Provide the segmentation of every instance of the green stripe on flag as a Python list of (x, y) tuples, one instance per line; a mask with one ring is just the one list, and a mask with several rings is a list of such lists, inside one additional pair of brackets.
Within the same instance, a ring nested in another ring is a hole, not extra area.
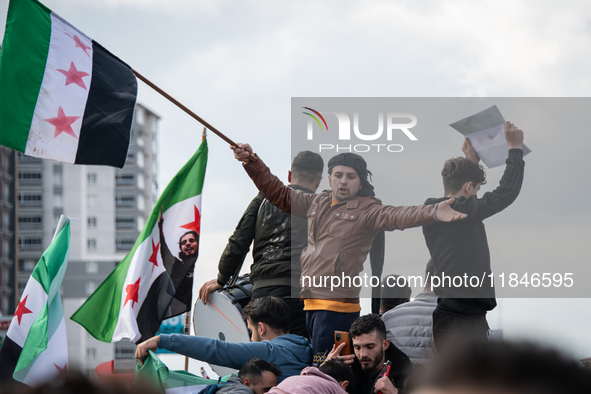
[(202, 190), (206, 167), (208, 150), (207, 141), (204, 140), (194, 155), (173, 178), (164, 190), (153, 209), (144, 227), (132, 249), (115, 269), (77, 311), (70, 318), (81, 325), (95, 338), (104, 342), (111, 342), (117, 323), (121, 306), (121, 299), (126, 278), (132, 259), (138, 248), (151, 234), (160, 216), (160, 210), (164, 212), (169, 208), (177, 203), (200, 194)]
[(0, 144), (19, 151), (24, 152), (45, 69), (49, 48), (51, 32), (51, 21), (50, 16), (51, 10), (35, 0), (11, 0), (9, 7), (4, 38), (0, 52)]
[(70, 232), (70, 225), (68, 221), (43, 254), (32, 273), (30, 280), (36, 280), (43, 288), (48, 296), (47, 302), (39, 313), (28, 332), (22, 352), (15, 368), (15, 376), (24, 378), (36, 357), (47, 348), (48, 341), (53, 335), (63, 318), (63, 312), (59, 290), (66, 269), (69, 254)]

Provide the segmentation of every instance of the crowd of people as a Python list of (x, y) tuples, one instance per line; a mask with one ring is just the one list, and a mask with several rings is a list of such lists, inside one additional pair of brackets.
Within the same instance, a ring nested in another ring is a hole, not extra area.
[[(384, 205), (375, 195), (366, 161), (355, 153), (340, 153), (328, 161), (329, 190), (316, 194), (323, 172), (324, 163), (319, 155), (308, 151), (298, 153), (287, 176), (291, 185), (285, 186), (246, 143), (231, 147), (260, 192), (251, 202), (230, 239), (220, 261), (218, 277), (205, 283), (198, 294), (204, 304), (212, 292), (223, 288), (239, 271), (252, 242), (254, 262), (250, 272), (254, 288), (251, 301), (242, 312), (251, 335), (251, 343), (230, 343), (217, 339), (173, 334), (154, 337), (137, 345), (136, 358), (143, 360), (150, 350), (162, 348), (206, 362), (239, 370), (227, 383), (215, 388), (219, 393), (394, 393), (586, 393), (591, 392), (591, 374), (580, 365), (553, 352), (529, 345), (489, 341), (486, 314), (496, 306), (494, 287), (475, 290), (467, 286), (444, 285), (433, 287), (431, 279), (442, 274), (483, 276), (491, 273), (490, 255), (483, 220), (505, 209), (518, 197), (524, 176), (523, 131), (506, 121), (504, 135), (509, 148), (506, 168), (498, 187), (479, 198), (477, 192), (486, 180), (477, 152), (467, 138), (462, 146), (465, 156), (448, 160), (443, 168), (444, 197), (427, 199), (423, 206), (400, 207)], [(334, 287), (306, 285), (301, 277), (358, 276), (368, 255), (374, 272), (381, 272), (384, 259), (384, 232), (421, 226), (431, 257), (425, 271), (425, 289), (412, 300), (410, 286), (389, 286), (399, 282), (396, 275), (385, 276), (379, 308), (370, 314), (360, 316), (359, 287), (344, 284)], [(344, 340), (335, 342), (335, 332), (342, 333)], [(291, 297), (296, 287), (301, 297)]]

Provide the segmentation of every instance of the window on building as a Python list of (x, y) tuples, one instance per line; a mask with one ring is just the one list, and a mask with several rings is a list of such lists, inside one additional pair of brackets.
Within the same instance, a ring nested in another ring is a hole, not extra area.
[(135, 243), (135, 239), (127, 238), (118, 238), (116, 241), (116, 246), (118, 250), (130, 250), (133, 246)]
[(135, 196), (131, 195), (117, 195), (116, 198), (116, 206), (119, 207), (131, 207), (135, 205)]
[(127, 154), (126, 163), (124, 164), (131, 164), (135, 163), (135, 154), (132, 152), (128, 152)]
[(95, 251), (97, 248), (97, 243), (96, 239), (92, 238), (89, 238), (87, 241), (87, 250), (90, 251)]
[(142, 217), (138, 217), (137, 220), (137, 231), (141, 232), (143, 230), (144, 226), (144, 218)]
[(90, 228), (96, 228), (97, 226), (97, 218), (93, 216), (87, 218), (87, 227)]
[(87, 360), (94, 360), (96, 356), (96, 349), (93, 347), (89, 347), (85, 350), (87, 350)]
[(135, 122), (139, 125), (143, 125), (144, 123), (144, 118), (145, 114), (142, 108), (138, 107), (135, 108), (134, 118)]
[(116, 185), (133, 185), (135, 182), (135, 175), (133, 174), (117, 174), (116, 177)]
[(133, 228), (135, 224), (135, 221), (133, 217), (119, 217), (117, 218), (116, 219), (116, 228)]
[(20, 260), (19, 265), (19, 267), (20, 271), (31, 272), (35, 268), (36, 264), (36, 262), (31, 260)]
[(8, 184), (4, 184), (4, 188), (3, 197), (4, 201), (10, 201), (11, 196), (11, 192), (10, 188)]
[(3, 239), (3, 245), (2, 254), (5, 259), (9, 259), (10, 258), (11, 248), (11, 242), (5, 239), (4, 241)]
[(3, 215), (3, 227), (5, 230), (9, 230), (10, 229), (11, 221), (11, 214), (8, 212), (4, 212)]
[(63, 195), (60, 193), (55, 193), (54, 195), (53, 202), (53, 206), (56, 207), (63, 207)]
[(29, 206), (35, 206), (42, 205), (42, 195), (40, 194), (26, 193), (21, 193), (23, 194), (19, 194), (19, 204)]
[(94, 274), (98, 273), (98, 263), (93, 261), (90, 261), (85, 263), (86, 273), (90, 274)]
[(34, 215), (32, 216), (19, 216), (19, 226), (22, 228), (40, 228), (42, 225), (42, 215)]
[(97, 195), (93, 193), (87, 195), (87, 206), (90, 207), (94, 207), (97, 205), (98, 199)]
[(97, 174), (95, 173), (88, 173), (87, 176), (87, 185), (91, 186), (96, 185), (97, 181)]
[(143, 190), (144, 190), (145, 186), (145, 183), (143, 174), (138, 174), (137, 179), (137, 185), (138, 189)]
[(22, 184), (37, 184), (41, 183), (42, 178), (42, 174), (39, 172), (19, 172), (19, 182)]
[(144, 156), (142, 152), (138, 152), (137, 155), (137, 166), (140, 168), (144, 168)]
[(62, 185), (63, 183), (63, 175), (61, 171), (57, 172), (54, 172), (53, 175), (53, 181), (54, 185)]
[(23, 250), (30, 250), (41, 249), (42, 245), (42, 239), (39, 237), (20, 237), (19, 240), (19, 248)]

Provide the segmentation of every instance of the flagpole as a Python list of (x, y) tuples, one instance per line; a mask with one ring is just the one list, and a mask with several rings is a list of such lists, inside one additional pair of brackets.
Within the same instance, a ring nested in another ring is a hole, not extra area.
[[(141, 80), (153, 89), (159, 93), (196, 120), (206, 127), (232, 146), (236, 146), (238, 145), (229, 138), (207, 122), (164, 91), (150, 81), (132, 68), (132, 72)], [(252, 154), (250, 154), (249, 157), (251, 161), (257, 161), (257, 158)]]
[[(185, 335), (190, 335), (191, 317), (191, 312), (190, 310), (186, 312), (185, 317)], [(185, 355), (185, 364), (184, 368), (185, 372), (188, 372), (189, 357)], [(202, 137), (202, 142), (205, 140), (206, 136), (206, 127), (203, 128)]]

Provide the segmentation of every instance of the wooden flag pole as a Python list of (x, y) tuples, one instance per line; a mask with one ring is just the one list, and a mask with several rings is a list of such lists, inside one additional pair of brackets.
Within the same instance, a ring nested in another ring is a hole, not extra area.
[[(190, 335), (191, 313), (190, 309), (189, 311), (186, 312), (185, 317), (185, 335)], [(189, 358), (188, 356), (185, 356), (185, 363), (184, 368), (185, 372), (188, 372)]]
[[(232, 146), (237, 146), (237, 144), (203, 119), (161, 89), (143, 76), (135, 70), (133, 68), (132, 71), (136, 76), (138, 78), (166, 98), (185, 112), (221, 138)], [(257, 161), (257, 159), (254, 155), (250, 154), (249, 157), (251, 161)]]

